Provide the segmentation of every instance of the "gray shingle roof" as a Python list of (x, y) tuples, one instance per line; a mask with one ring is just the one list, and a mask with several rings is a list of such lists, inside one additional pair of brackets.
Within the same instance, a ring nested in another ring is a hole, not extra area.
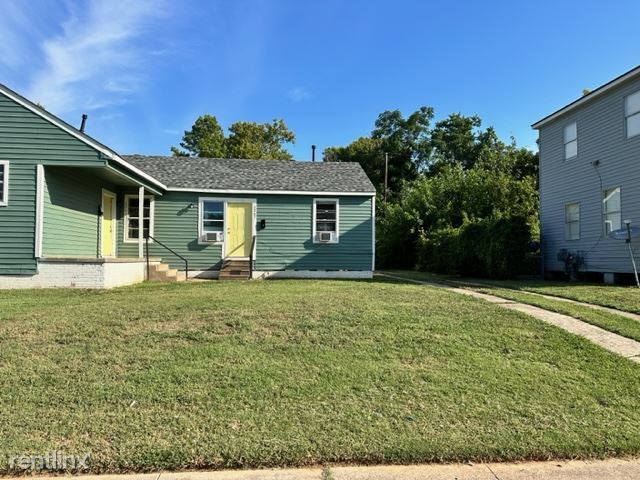
[(162, 182), (170, 188), (179, 188), (223, 190), (290, 191), (307, 192), (358, 192), (375, 193), (374, 187), (358, 163), (346, 162), (317, 162), (196, 158), (129, 155), (121, 156), (124, 160)]

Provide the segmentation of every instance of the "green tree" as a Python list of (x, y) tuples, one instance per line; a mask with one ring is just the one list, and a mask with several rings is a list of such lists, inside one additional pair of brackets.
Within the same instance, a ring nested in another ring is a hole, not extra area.
[(185, 131), (180, 145), (182, 149), (175, 147), (171, 147), (172, 156), (192, 156), (216, 158), (222, 158), (226, 157), (226, 150), (224, 133), (215, 116), (209, 115), (203, 115), (197, 119), (190, 130)]
[(324, 150), (324, 161), (354, 161), (360, 164), (379, 191), (382, 192), (384, 185), (385, 153), (389, 155), (388, 170), (388, 184), (391, 195), (400, 191), (403, 182), (414, 180), (430, 157), (431, 149), (429, 134), (429, 126), (433, 116), (433, 108), (423, 106), (405, 118), (399, 110), (381, 112), (377, 119), (370, 137), (360, 138), (345, 147), (330, 147)]
[(229, 128), (229, 135), (225, 142), (227, 154), (230, 158), (285, 160), (291, 160), (292, 156), (282, 145), (286, 143), (295, 143), (295, 136), (293, 132), (288, 129), (283, 120), (278, 120), (274, 119), (271, 123), (239, 122), (232, 124)]
[(345, 147), (328, 147), (323, 152), (323, 158), (325, 162), (356, 162), (360, 164), (369, 178), (376, 187), (381, 193), (384, 183), (384, 152), (383, 143), (378, 139), (374, 139), (370, 137), (361, 137)]
[(431, 133), (431, 142), (433, 149), (433, 155), (430, 161), (430, 169), (433, 174), (445, 165), (460, 164), (463, 168), (468, 169), (474, 166), (485, 149), (500, 149), (505, 146), (498, 138), (493, 128), (489, 127), (484, 131), (480, 130), (482, 120), (477, 116), (465, 116), (458, 113), (453, 113), (443, 120), (437, 122)]

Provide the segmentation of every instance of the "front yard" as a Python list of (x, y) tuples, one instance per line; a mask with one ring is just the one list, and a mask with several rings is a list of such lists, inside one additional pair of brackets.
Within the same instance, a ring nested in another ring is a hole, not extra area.
[(93, 471), (111, 471), (297, 465), (331, 462), (386, 463), (467, 460), (544, 459), (554, 457), (598, 457), (640, 453), (640, 366), (603, 350), (589, 342), (515, 312), (440, 289), (377, 279), (373, 281), (286, 281), (149, 284), (105, 292), (61, 291), (0, 291), (0, 470), (6, 471), (8, 456), (25, 453), (40, 454), (56, 450), (79, 455), (90, 452)]

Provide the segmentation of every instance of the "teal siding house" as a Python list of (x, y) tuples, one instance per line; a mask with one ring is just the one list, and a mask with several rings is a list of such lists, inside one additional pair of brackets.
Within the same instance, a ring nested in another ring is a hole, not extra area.
[(375, 189), (358, 164), (139, 156), (122, 156), (8, 88), (0, 84), (0, 288), (59, 287), (106, 288), (139, 282), (146, 279), (175, 280), (194, 277), (223, 279), (284, 277), (303, 278), (370, 278), (374, 269), (375, 245)]

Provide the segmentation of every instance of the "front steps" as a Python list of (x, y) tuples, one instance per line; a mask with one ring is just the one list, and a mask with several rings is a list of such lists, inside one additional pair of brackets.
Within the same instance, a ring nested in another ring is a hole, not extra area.
[(185, 272), (180, 272), (176, 269), (171, 269), (167, 264), (159, 263), (155, 263), (150, 265), (149, 274), (149, 278), (146, 280), (155, 281), (168, 282), (185, 281)]
[(225, 259), (221, 268), (218, 279), (221, 280), (249, 280), (251, 273), (250, 264), (250, 260), (240, 259)]

